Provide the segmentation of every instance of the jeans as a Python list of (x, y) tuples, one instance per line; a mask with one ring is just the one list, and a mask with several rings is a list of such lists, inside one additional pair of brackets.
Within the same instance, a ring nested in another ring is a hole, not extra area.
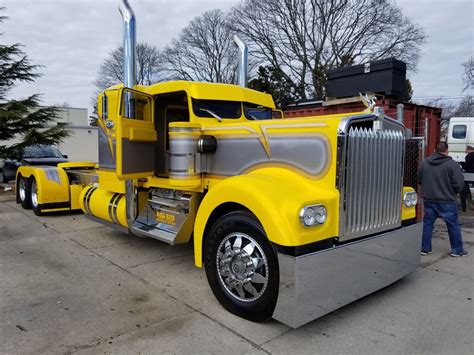
[(423, 226), (422, 247), (422, 251), (427, 252), (432, 252), (432, 234), (435, 221), (439, 217), (445, 221), (448, 231), (452, 252), (458, 254), (463, 253), (463, 245), (460, 227), (459, 225), (458, 218), (457, 206), (455, 202), (442, 202), (424, 201), (424, 213)]

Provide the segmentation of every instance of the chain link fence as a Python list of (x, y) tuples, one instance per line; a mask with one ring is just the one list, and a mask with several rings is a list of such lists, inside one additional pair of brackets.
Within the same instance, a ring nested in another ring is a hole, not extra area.
[(422, 220), (422, 201), (419, 187), (417, 179), (417, 175), (419, 167), (423, 161), (425, 148), (425, 137), (413, 137), (406, 140), (405, 145), (404, 184), (404, 186), (408, 186), (414, 188), (417, 193), (419, 197), (417, 208), (417, 221)]

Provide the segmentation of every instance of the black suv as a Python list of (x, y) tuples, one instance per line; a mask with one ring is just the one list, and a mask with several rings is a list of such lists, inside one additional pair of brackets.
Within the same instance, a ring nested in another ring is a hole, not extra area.
[(34, 145), (25, 147), (20, 160), (6, 158), (0, 165), (0, 183), (5, 183), (10, 180), (14, 180), (16, 176), (16, 172), (19, 166), (26, 165), (36, 165), (57, 166), (58, 163), (67, 162), (67, 155), (62, 155), (56, 147), (44, 145)]

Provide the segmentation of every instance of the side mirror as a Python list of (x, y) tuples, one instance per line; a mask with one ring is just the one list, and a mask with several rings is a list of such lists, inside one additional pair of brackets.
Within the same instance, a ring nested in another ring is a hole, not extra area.
[(63, 154), (62, 157), (66, 159), (68, 159), (68, 155)]

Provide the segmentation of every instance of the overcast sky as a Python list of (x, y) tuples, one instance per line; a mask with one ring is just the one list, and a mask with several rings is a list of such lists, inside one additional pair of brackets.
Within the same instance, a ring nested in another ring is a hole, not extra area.
[[(2, 43), (23, 43), (31, 62), (46, 66), (40, 70), (44, 75), (33, 84), (21, 84), (11, 93), (11, 98), (19, 98), (35, 93), (43, 93), (43, 104), (58, 104), (67, 103), (72, 107), (90, 107), (90, 99), (94, 90), (93, 83), (99, 66), (108, 53), (122, 42), (121, 18), (117, 9), (118, 0), (0, 0), (0, 5), (7, 8), (6, 15), (11, 18), (0, 27)], [(398, 0), (405, 14), (423, 27), (429, 36), (428, 41), (423, 47), (417, 73), (407, 73), (413, 84), (415, 98), (428, 98), (445, 97), (455, 99), (461, 96), (461, 63), (474, 54), (474, 0)], [(186, 26), (191, 19), (207, 10), (218, 8), (227, 11), (240, 0), (130, 0), (137, 18), (137, 38), (139, 42), (147, 42), (162, 48)]]

